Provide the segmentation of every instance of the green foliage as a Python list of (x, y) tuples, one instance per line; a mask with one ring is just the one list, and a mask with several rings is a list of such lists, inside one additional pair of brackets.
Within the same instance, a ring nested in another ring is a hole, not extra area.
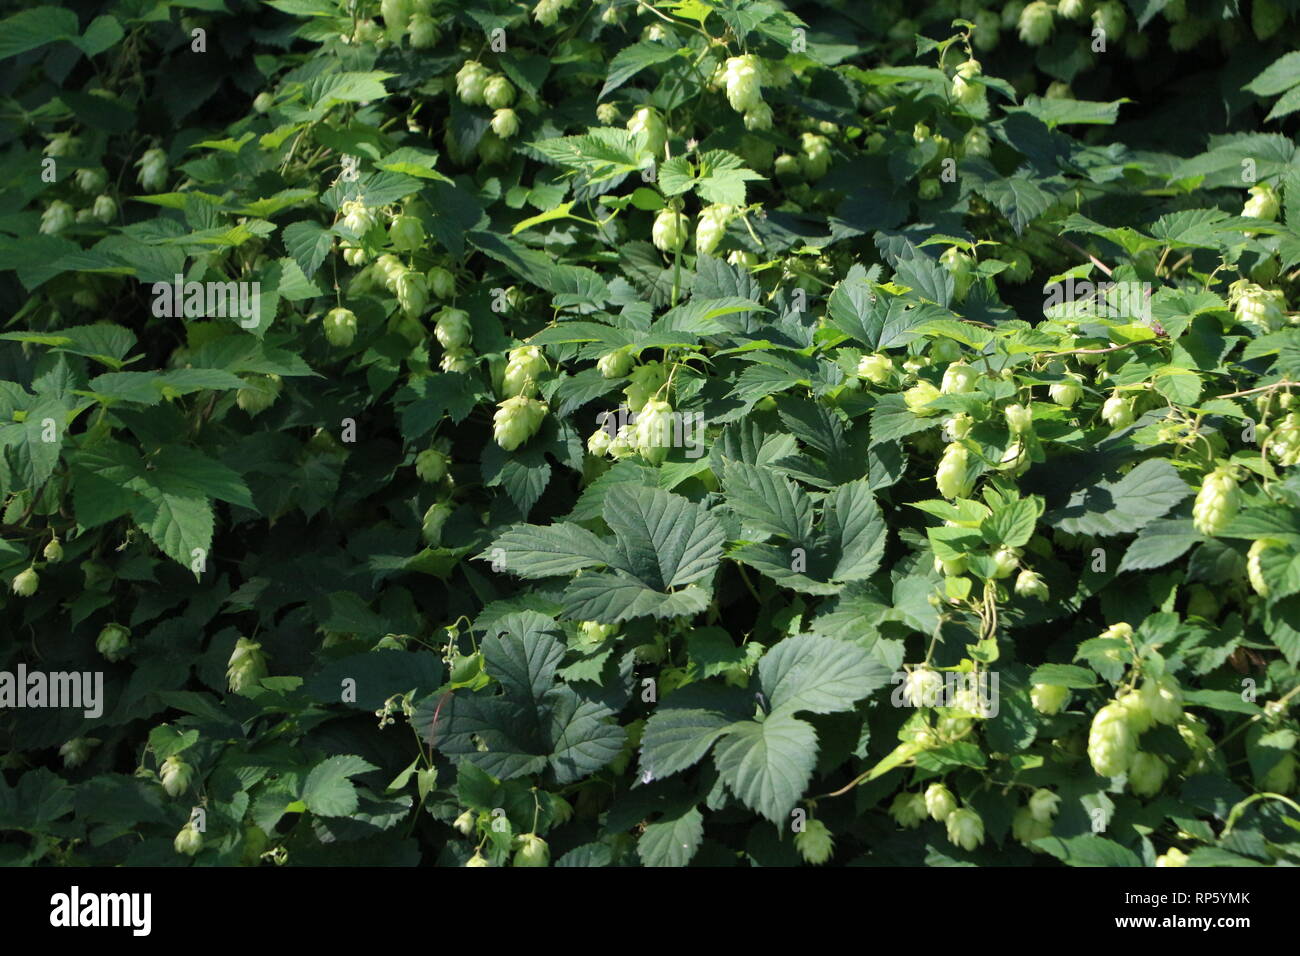
[[(1300, 55), (1290, 6), (1213, 0), (1138, 4), (836, 3), (444, 0), (74, 0), (0, 15), (0, 581), (0, 863), (79, 865), (820, 865), (1248, 866), (1300, 863), (1296, 704), (1300, 680), (1300, 334), (1291, 308), (1300, 260)], [(29, 672), (103, 675), (99, 705), (45, 706), (14, 680)]]

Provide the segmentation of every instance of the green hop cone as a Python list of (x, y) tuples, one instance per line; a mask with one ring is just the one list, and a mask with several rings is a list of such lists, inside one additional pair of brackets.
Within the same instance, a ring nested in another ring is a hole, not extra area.
[(29, 567), (15, 576), (11, 584), (12, 592), (19, 597), (29, 597), (35, 594), (39, 585), (39, 577), (35, 569)]
[(597, 368), (603, 378), (608, 379), (620, 378), (627, 375), (633, 364), (633, 357), (629, 348), (621, 348), (601, 355), (597, 361)]
[(352, 311), (341, 307), (330, 310), (324, 318), (323, 325), (327, 341), (334, 347), (347, 347), (351, 345), (355, 337), (357, 326), (357, 320), (355, 315)]
[(417, 217), (407, 214), (402, 214), (395, 217), (390, 225), (388, 235), (393, 248), (400, 252), (414, 252), (419, 250), (423, 244), (425, 237), (423, 226)]
[(827, 826), (819, 820), (812, 819), (807, 821), (803, 830), (794, 835), (794, 846), (806, 863), (818, 865), (826, 862), (832, 857), (834, 850), (833, 836)]
[(921, 666), (910, 671), (905, 679), (902, 691), (903, 699), (912, 707), (930, 707), (937, 706), (943, 687), (943, 679), (939, 673), (925, 666)]
[(944, 394), (960, 394), (972, 391), (979, 377), (977, 371), (967, 364), (960, 362), (950, 364), (945, 370), (940, 391)]
[(1040, 822), (1050, 823), (1057, 812), (1061, 799), (1059, 795), (1048, 789), (1040, 788), (1031, 795), (1027, 807), (1034, 819)]
[(952, 91), (953, 99), (959, 104), (966, 107), (974, 107), (985, 100), (985, 90), (984, 85), (970, 82), (973, 78), (981, 75), (981, 65), (977, 60), (969, 59), (958, 66), (956, 73), (952, 80)]
[(176, 754), (167, 758), (160, 767), (159, 775), (164, 789), (170, 797), (177, 797), (188, 790), (193, 776), (193, 767)]
[(1041, 713), (1048, 715), (1053, 715), (1060, 712), (1063, 708), (1070, 695), (1069, 688), (1059, 685), (1040, 683), (1034, 683), (1031, 688), (1030, 694), (1032, 706)]
[(448, 350), (468, 348), (472, 340), (472, 328), (468, 311), (445, 306), (438, 314), (435, 324), (435, 335), (440, 345)]
[(941, 396), (940, 390), (929, 382), (923, 381), (903, 393), (904, 401), (909, 410), (918, 415), (922, 416), (933, 415), (938, 411), (928, 407)]
[(995, 580), (1009, 577), (1017, 569), (1019, 562), (1019, 550), (1003, 546), (993, 554)]
[(594, 621), (584, 621), (579, 624), (580, 637), (583, 643), (592, 646), (601, 644), (618, 633), (618, 624), (604, 624)]
[(859, 377), (867, 380), (876, 385), (883, 385), (888, 381), (893, 372), (892, 362), (888, 356), (882, 353), (874, 353), (861, 357), (857, 367), (857, 373)]
[(428, 300), (428, 281), (424, 274), (413, 270), (407, 270), (399, 274), (395, 281), (395, 294), (399, 304), (406, 315), (411, 318), (415, 318), (422, 314)]
[(493, 418), (494, 432), (494, 439), (500, 447), (507, 451), (512, 451), (530, 439), (537, 431), (545, 418), (548, 408), (544, 403), (521, 394), (500, 402)]
[(638, 453), (653, 465), (662, 464), (673, 441), (673, 429), (674, 416), (672, 406), (667, 402), (650, 399), (637, 414), (633, 440)]
[(727, 99), (733, 110), (739, 113), (744, 113), (762, 104), (762, 97), (760, 65), (757, 57), (751, 53), (729, 58), (723, 66), (723, 80), (725, 84)]
[(1205, 477), (1196, 497), (1192, 512), (1194, 528), (1203, 535), (1212, 536), (1222, 533), (1238, 512), (1240, 505), (1240, 494), (1237, 482), (1231, 472), (1231, 465), (1217, 468)]
[(1132, 792), (1139, 797), (1151, 797), (1160, 791), (1168, 774), (1168, 767), (1160, 757), (1152, 753), (1138, 752), (1134, 756), (1128, 772), (1128, 785)]
[(195, 856), (201, 851), (204, 841), (203, 835), (191, 822), (181, 829), (176, 836), (173, 844), (175, 852), (182, 855)]
[(977, 812), (969, 808), (960, 808), (952, 811), (945, 820), (949, 841), (967, 851), (972, 851), (984, 841), (984, 827), (983, 820)]
[(547, 843), (538, 835), (532, 833), (521, 836), (519, 847), (516, 851), (511, 864), (516, 867), (545, 867), (549, 865), (550, 855)]
[(1275, 190), (1267, 184), (1258, 184), (1248, 189), (1248, 198), (1243, 207), (1241, 216), (1268, 221), (1275, 221), (1280, 210), (1280, 200)]
[(456, 292), (455, 278), (449, 270), (439, 266), (433, 266), (426, 274), (429, 289), (433, 296), (439, 299), (448, 299), (453, 297)]
[(452, 824), (454, 828), (464, 836), (468, 837), (475, 831), (477, 824), (477, 814), (472, 810), (467, 809), (458, 816)]
[(1033, 841), (1050, 836), (1052, 831), (1051, 819), (1041, 820), (1034, 816), (1029, 807), (1020, 807), (1014, 815), (1012, 822), (1012, 837), (1035, 852), (1043, 852), (1037, 847), (1033, 846)]
[(444, 372), (469, 373), (474, 367), (474, 356), (470, 349), (447, 349), (440, 360), (440, 367)]
[(1267, 597), (1269, 593), (1269, 587), (1264, 577), (1261, 562), (1261, 556), (1267, 550), (1281, 546), (1281, 542), (1276, 539), (1262, 538), (1253, 542), (1248, 552), (1247, 559), (1247, 574), (1252, 587), (1261, 597)]
[(1013, 403), (1004, 408), (1004, 417), (1010, 431), (1014, 434), (1023, 434), (1032, 428), (1033, 413), (1031, 409), (1017, 403)]
[(1229, 300), (1233, 304), (1235, 317), (1239, 323), (1258, 334), (1267, 334), (1279, 330), (1286, 322), (1284, 297), (1280, 291), (1268, 289), (1242, 278), (1232, 283), (1229, 288)]
[(1105, 39), (1109, 43), (1115, 42), (1122, 38), (1127, 24), (1127, 12), (1121, 0), (1105, 0), (1097, 5), (1092, 14), (1093, 29), (1100, 30)]
[(498, 108), (494, 113), (491, 122), (491, 128), (493, 132), (504, 140), (509, 139), (516, 135), (519, 129), (519, 122), (517, 113), (511, 108)]
[(640, 134), (644, 136), (647, 150), (650, 154), (656, 157), (662, 157), (667, 139), (667, 130), (661, 115), (651, 107), (641, 107), (634, 112), (627, 123), (627, 129), (635, 135)]
[(1137, 690), (1130, 690), (1119, 696), (1116, 702), (1123, 708), (1128, 720), (1130, 729), (1136, 736), (1144, 733), (1154, 726), (1155, 721), (1148, 704), (1148, 697)]
[(272, 406), (277, 400), (282, 389), (282, 383), (280, 377), (274, 374), (244, 376), (245, 386), (236, 391), (236, 404), (251, 417), (255, 417)]
[(162, 149), (152, 148), (144, 153), (136, 164), (141, 168), (138, 177), (138, 181), (146, 192), (158, 192), (166, 186), (168, 157)]
[(510, 351), (502, 381), (502, 391), (505, 396), (518, 396), (531, 394), (543, 373), (549, 370), (549, 366), (540, 346), (523, 346)]
[(1052, 5), (1042, 0), (1036, 0), (1026, 6), (1020, 13), (1017, 26), (1020, 40), (1030, 46), (1041, 46), (1052, 35), (1054, 18)]
[(1049, 388), (1049, 395), (1052, 401), (1058, 405), (1068, 408), (1077, 403), (1083, 396), (1083, 387), (1078, 376), (1071, 374), (1065, 381), (1053, 383)]
[(114, 199), (107, 195), (101, 194), (94, 200), (91, 212), (92, 217), (101, 223), (107, 224), (115, 218), (117, 211), (117, 205)]
[(119, 624), (108, 624), (102, 628), (96, 640), (96, 649), (108, 662), (117, 662), (126, 657), (129, 649), (130, 632), (127, 628)]
[(74, 224), (76, 220), (76, 215), (71, 205), (61, 200), (55, 200), (43, 211), (39, 233), (47, 235), (56, 235)]
[(725, 233), (727, 224), (732, 214), (732, 207), (720, 204), (713, 204), (704, 208), (699, 216), (695, 233), (696, 251), (698, 255), (711, 256), (718, 246)]
[(890, 814), (900, 826), (910, 829), (919, 827), (929, 816), (926, 800), (924, 795), (920, 793), (905, 793), (899, 793), (892, 803), (890, 809)]
[(489, 71), (479, 62), (471, 60), (464, 63), (456, 75), (456, 92), (461, 101), (467, 105), (481, 105), (485, 103), (484, 92), (489, 76)]
[(1167, 674), (1156, 678), (1149, 678), (1142, 683), (1141, 694), (1152, 717), (1156, 723), (1174, 726), (1182, 719), (1183, 713), (1181, 689), (1176, 679)]
[(1129, 712), (1120, 704), (1113, 702), (1101, 708), (1094, 717), (1090, 730), (1087, 750), (1091, 764), (1098, 774), (1105, 777), (1119, 776), (1127, 771), (1136, 752), (1136, 738), (1131, 728)]
[(53, 537), (46, 545), (42, 552), (44, 560), (49, 563), (57, 563), (61, 561), (63, 557), (63, 548), (57, 537)]
[(931, 784), (924, 793), (924, 799), (927, 812), (931, 818), (938, 822), (944, 822), (957, 808), (956, 800), (946, 786), (941, 783), (936, 782)]
[(664, 208), (657, 213), (652, 228), (652, 241), (655, 247), (664, 252), (673, 253), (681, 250), (685, 244), (686, 232), (684, 225), (684, 217), (676, 211), (670, 208)]
[(1155, 867), (1166, 867), (1177, 868), (1186, 866), (1189, 857), (1179, 849), (1170, 847), (1164, 854), (1157, 857), (1155, 863)]
[(824, 176), (828, 169), (831, 161), (830, 142), (825, 136), (805, 131), (801, 136), (801, 151), (799, 155), (800, 170), (806, 179), (814, 181)]
[(93, 750), (101, 742), (96, 738), (78, 737), (67, 740), (61, 747), (58, 752), (63, 761), (66, 768), (73, 769), (85, 763)]
[(484, 102), (489, 108), (496, 110), (508, 108), (515, 101), (516, 92), (513, 86), (505, 76), (496, 75), (489, 78), (484, 85), (483, 94)]
[(1106, 399), (1101, 410), (1101, 417), (1104, 422), (1114, 428), (1121, 428), (1130, 425), (1134, 421), (1133, 402), (1116, 392)]
[(261, 648), (261, 644), (241, 636), (237, 640), (235, 648), (228, 662), (227, 677), (230, 692), (238, 694), (253, 686), (268, 674), (265, 656)]
[(435, 46), (440, 38), (440, 32), (435, 20), (426, 13), (413, 13), (408, 25), (408, 32), (411, 48), (416, 49), (427, 49)]
[(1049, 595), (1049, 590), (1045, 582), (1038, 573), (1029, 569), (1024, 569), (1018, 574), (1014, 587), (1015, 593), (1019, 596), (1032, 598), (1041, 601), (1046, 601)]
[(968, 451), (962, 444), (955, 442), (947, 446), (936, 470), (936, 484), (939, 491), (943, 496), (950, 499), (963, 498), (969, 495), (971, 488), (968, 479)]
[(465, 865), (468, 867), (491, 867), (489, 861), (480, 853), (476, 851), (473, 856), (469, 859)]
[(422, 451), (416, 456), (415, 465), (417, 476), (423, 481), (430, 483), (436, 483), (442, 480), (447, 474), (449, 461), (448, 456), (438, 448), (429, 448)]

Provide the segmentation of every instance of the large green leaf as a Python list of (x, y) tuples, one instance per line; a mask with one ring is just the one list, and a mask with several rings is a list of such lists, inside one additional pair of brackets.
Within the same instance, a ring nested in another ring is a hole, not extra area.
[(817, 736), (814, 727), (785, 711), (771, 714), (761, 721), (744, 721), (732, 726), (717, 746), (716, 759), (719, 772), (729, 787), (744, 804), (779, 826), (787, 824), (790, 812), (807, 789), (817, 757)]

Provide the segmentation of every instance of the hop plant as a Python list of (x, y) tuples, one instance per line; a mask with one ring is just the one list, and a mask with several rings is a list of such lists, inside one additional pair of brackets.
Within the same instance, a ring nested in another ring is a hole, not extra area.
[(664, 252), (673, 253), (680, 251), (684, 247), (686, 236), (686, 231), (682, 224), (683, 218), (680, 213), (670, 208), (664, 208), (657, 213), (652, 228), (652, 241), (655, 247)]
[(194, 773), (193, 767), (177, 755), (172, 755), (163, 762), (160, 768), (159, 773), (163, 788), (170, 797), (177, 797), (188, 790)]
[(904, 401), (909, 410), (918, 415), (923, 416), (935, 414), (935, 410), (928, 407), (941, 396), (941, 391), (929, 382), (922, 381), (903, 393)]
[(441, 266), (433, 266), (426, 274), (429, 291), (438, 299), (448, 299), (454, 297), (456, 293), (456, 286), (455, 279), (451, 272)]
[(102, 628), (96, 640), (96, 650), (109, 662), (117, 662), (126, 657), (129, 649), (130, 633), (128, 629), (118, 624), (108, 624)]
[(472, 810), (465, 810), (457, 817), (453, 823), (453, 827), (464, 836), (468, 837), (474, 832), (477, 822), (477, 814)]
[(76, 171), (74, 178), (77, 188), (86, 193), (100, 193), (107, 185), (108, 180), (106, 172), (101, 168), (83, 168)]
[[(339, 207), (343, 227), (357, 236), (362, 236), (372, 228), (377, 221), (374, 210), (368, 208), (361, 199), (345, 200)], [(397, 261), (393, 256), (386, 261)]]
[(71, 205), (61, 200), (55, 200), (43, 211), (39, 233), (47, 235), (56, 235), (74, 224), (76, 215)]
[(1155, 678), (1149, 678), (1142, 683), (1141, 694), (1153, 720), (1157, 723), (1175, 726), (1181, 719), (1183, 715), (1181, 687), (1172, 676), (1163, 675)]
[(1276, 539), (1262, 538), (1253, 542), (1248, 552), (1247, 559), (1247, 570), (1248, 578), (1254, 590), (1262, 597), (1267, 597), (1269, 593), (1269, 588), (1263, 574), (1261, 563), (1261, 557), (1264, 551), (1281, 546), (1281, 542)]
[(407, 270), (400, 274), (395, 281), (395, 294), (399, 304), (407, 317), (415, 318), (422, 314), (428, 301), (428, 285), (426, 276), (422, 273), (414, 270)]
[(236, 404), (253, 418), (272, 406), (278, 398), (283, 386), (280, 377), (274, 374), (244, 376), (245, 385), (236, 391)]
[(1138, 752), (1134, 756), (1128, 771), (1128, 785), (1134, 794), (1141, 797), (1152, 797), (1161, 790), (1168, 773), (1168, 767), (1160, 757), (1152, 753)]
[(204, 844), (203, 834), (192, 823), (188, 823), (178, 832), (173, 843), (174, 849), (179, 855), (194, 856), (200, 852)]
[(1049, 387), (1049, 396), (1054, 403), (1067, 408), (1071, 407), (1083, 397), (1083, 388), (1079, 376), (1070, 373), (1065, 381), (1053, 383)]
[(493, 418), (494, 428), (494, 439), (500, 447), (507, 451), (512, 451), (532, 437), (538, 430), (547, 413), (547, 404), (523, 395), (517, 395), (500, 402)]
[(949, 841), (967, 851), (972, 851), (984, 841), (984, 827), (983, 820), (977, 812), (969, 808), (960, 808), (952, 811), (946, 818), (947, 833)]
[(1103, 0), (1092, 13), (1092, 20), (1095, 28), (1101, 31), (1107, 42), (1117, 41), (1123, 36), (1127, 23), (1127, 13), (1122, 3), (1117, 0)]
[(943, 679), (937, 672), (923, 665), (911, 671), (906, 676), (902, 690), (903, 699), (912, 707), (930, 707), (936, 705), (943, 687)]
[(473, 106), (485, 104), (484, 93), (490, 74), (486, 67), (477, 61), (471, 60), (464, 63), (456, 75), (456, 89), (457, 95), (464, 104)]
[(1051, 835), (1052, 829), (1050, 817), (1047, 821), (1037, 819), (1028, 807), (1021, 807), (1015, 813), (1012, 820), (1012, 832), (1013, 838), (1037, 852), (1043, 852), (1032, 845), (1034, 841)]
[(549, 366), (540, 347), (534, 346), (522, 346), (512, 350), (509, 354), (502, 382), (503, 395), (514, 396), (531, 394), (542, 374), (548, 370)]
[(992, 147), (991, 137), (983, 127), (977, 126), (971, 128), (963, 137), (961, 146), (963, 154), (970, 157), (987, 157), (991, 155)]
[(39, 577), (35, 569), (30, 567), (17, 574), (11, 584), (12, 593), (20, 597), (29, 597), (35, 594), (39, 585)]
[(1049, 595), (1049, 590), (1045, 582), (1038, 573), (1029, 569), (1024, 569), (1018, 575), (1015, 584), (1015, 593), (1020, 596), (1033, 598), (1040, 601), (1046, 601)]
[(1020, 14), (1017, 24), (1020, 40), (1030, 46), (1041, 46), (1050, 37), (1053, 30), (1053, 12), (1051, 4), (1040, 0), (1036, 0), (1026, 6)]
[(801, 136), (801, 151), (798, 158), (801, 173), (810, 181), (814, 181), (824, 176), (829, 167), (831, 159), (829, 140), (824, 136), (810, 132), (803, 132)]
[(673, 436), (673, 409), (668, 402), (650, 399), (637, 414), (633, 442), (639, 454), (652, 464), (660, 465), (665, 458)]
[(834, 850), (834, 841), (829, 828), (819, 820), (811, 819), (806, 822), (804, 829), (796, 833), (794, 839), (794, 846), (806, 863), (814, 865), (826, 863), (832, 857)]
[(497, 110), (509, 107), (515, 100), (516, 92), (513, 86), (505, 76), (499, 75), (493, 75), (485, 82), (483, 92), (484, 103), (490, 108)]
[(877, 385), (883, 385), (890, 377), (893, 371), (892, 363), (888, 356), (882, 353), (874, 353), (861, 357), (857, 367), (857, 375)]
[(936, 470), (936, 484), (939, 491), (946, 498), (952, 499), (968, 497), (971, 489), (967, 468), (968, 452), (964, 445), (954, 442), (947, 446)]
[(696, 251), (698, 255), (712, 255), (720, 243), (733, 212), (732, 207), (720, 204), (706, 206), (700, 213), (695, 234)]
[(1064, 19), (1075, 20), (1082, 19), (1088, 10), (1089, 0), (1061, 0), (1057, 5), (1056, 13)]
[(166, 153), (162, 149), (154, 148), (145, 152), (136, 164), (140, 169), (137, 180), (146, 192), (156, 192), (164, 188), (166, 184), (167, 166), (168, 161)]
[(1088, 743), (1088, 755), (1094, 769), (1100, 775), (1106, 777), (1119, 776), (1127, 771), (1136, 752), (1136, 739), (1131, 727), (1129, 712), (1116, 701), (1102, 707), (1095, 716), (1091, 726)]
[(411, 0), (381, 0), (380, 12), (383, 19), (389, 41), (393, 43), (398, 43), (401, 37), (407, 30), (411, 16)]
[(437, 448), (429, 448), (422, 451), (416, 456), (415, 465), (417, 476), (423, 481), (430, 483), (436, 483), (442, 480), (447, 474), (449, 460), (447, 455)]
[(491, 130), (503, 139), (508, 139), (517, 134), (519, 127), (518, 117), (515, 111), (509, 108), (497, 108), (494, 113), (491, 123)]
[(1195, 499), (1192, 515), (1195, 529), (1202, 534), (1209, 536), (1221, 534), (1235, 516), (1240, 507), (1240, 494), (1237, 482), (1232, 474), (1231, 466), (1220, 466), (1205, 477)]
[(1144, 733), (1154, 725), (1155, 721), (1148, 704), (1148, 698), (1139, 691), (1131, 690), (1120, 695), (1116, 701), (1126, 714), (1130, 729), (1136, 736)]
[(520, 839), (519, 847), (516, 851), (511, 864), (516, 867), (545, 867), (549, 865), (550, 855), (547, 843), (541, 837), (534, 833), (523, 835)]
[(723, 68), (727, 99), (734, 111), (743, 113), (758, 106), (763, 102), (762, 97), (760, 65), (757, 57), (751, 54), (728, 58)]
[(959, 66), (952, 80), (952, 94), (955, 101), (965, 107), (974, 107), (985, 99), (985, 88), (982, 84), (969, 82), (974, 78), (981, 75), (981, 65), (977, 60), (968, 59)]
[(1132, 401), (1116, 391), (1104, 402), (1101, 411), (1102, 421), (1114, 428), (1122, 428), (1132, 424), (1134, 417), (1133, 405)]
[(1027, 808), (1034, 819), (1039, 822), (1050, 823), (1057, 812), (1061, 799), (1059, 795), (1048, 789), (1042, 788), (1036, 790), (1029, 799)]
[(620, 348), (600, 356), (597, 361), (597, 367), (603, 378), (608, 379), (622, 378), (627, 375), (633, 364), (633, 358), (629, 348)]
[(1285, 299), (1280, 291), (1267, 289), (1242, 278), (1229, 286), (1229, 297), (1234, 306), (1234, 314), (1237, 321), (1258, 334), (1265, 334), (1276, 331), (1285, 324), (1286, 318), (1284, 313)]
[(975, 369), (964, 363), (958, 362), (949, 365), (944, 373), (940, 390), (942, 394), (959, 394), (969, 392), (973, 390), (978, 379), (978, 374)]
[(61, 561), (64, 553), (62, 545), (57, 537), (52, 537), (45, 547), (42, 552), (44, 560), (50, 563), (57, 563)]
[(94, 219), (105, 224), (110, 223), (117, 215), (117, 205), (113, 198), (107, 195), (101, 194), (94, 201), (91, 212)]
[(1065, 686), (1042, 683), (1036, 683), (1031, 686), (1030, 696), (1033, 707), (1041, 713), (1052, 715), (1060, 712), (1063, 708), (1070, 695), (1069, 689)]
[(912, 829), (919, 827), (930, 814), (925, 796), (920, 793), (909, 793), (905, 792), (897, 795), (890, 807), (890, 814), (901, 827)]
[(1018, 403), (1013, 403), (1004, 408), (1004, 416), (1009, 429), (1014, 434), (1022, 434), (1032, 429), (1032, 410)]
[(1277, 193), (1271, 186), (1262, 183), (1251, 187), (1248, 191), (1248, 198), (1243, 207), (1241, 214), (1244, 217), (1254, 218), (1267, 221), (1272, 221), (1276, 219), (1280, 209), (1280, 202)]
[(93, 750), (100, 742), (97, 738), (83, 737), (68, 739), (59, 749), (59, 755), (62, 759), (66, 768), (73, 769), (85, 763)]
[(328, 312), (323, 321), (323, 326), (327, 341), (335, 347), (347, 347), (351, 345), (355, 337), (357, 326), (357, 320), (355, 314), (346, 308), (338, 307)]
[(993, 555), (994, 567), (994, 578), (1003, 579), (1010, 576), (1015, 570), (1019, 563), (1019, 551), (1005, 546), (998, 549)]
[(440, 38), (440, 32), (436, 22), (431, 16), (426, 13), (417, 12), (412, 14), (408, 26), (409, 43), (413, 49), (427, 49), (436, 46)]
[(1157, 857), (1155, 863), (1155, 867), (1182, 867), (1186, 866), (1188, 860), (1188, 856), (1177, 848), (1171, 847), (1163, 854)]
[(632, 134), (644, 134), (646, 143), (646, 148), (652, 156), (662, 156), (667, 140), (667, 129), (662, 118), (657, 111), (650, 107), (641, 107), (634, 112), (628, 121), (627, 128)]
[(425, 232), (419, 219), (415, 216), (408, 214), (402, 214), (395, 217), (390, 225), (388, 235), (394, 249), (400, 252), (412, 252), (417, 251), (421, 248), (425, 238)]
[(774, 117), (772, 109), (765, 102), (761, 102), (746, 111), (743, 118), (743, 124), (748, 131), (764, 131), (772, 129)]
[(924, 793), (924, 798), (926, 809), (931, 818), (938, 822), (945, 822), (951, 814), (957, 810), (956, 800), (946, 786), (937, 782), (931, 784)]
[(260, 644), (242, 636), (237, 639), (235, 648), (228, 662), (227, 677), (230, 692), (238, 694), (253, 686), (268, 674), (265, 657)]
[(452, 307), (445, 307), (438, 312), (435, 324), (435, 336), (443, 349), (463, 349), (470, 345), (472, 338), (472, 328), (468, 312)]
[(446, 350), (440, 360), (440, 367), (444, 372), (467, 373), (474, 368), (474, 357), (472, 352), (466, 348), (460, 349), (450, 349)]

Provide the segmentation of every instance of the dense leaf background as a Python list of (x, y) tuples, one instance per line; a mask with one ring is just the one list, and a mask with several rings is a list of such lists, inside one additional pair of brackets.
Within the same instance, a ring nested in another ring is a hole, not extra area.
[[(1300, 860), (1295, 770), (1300, 652), (1300, 334), (1289, 306), (1300, 262), (1299, 13), (1293, 0), (1065, 0), (1058, 4), (562, 0), (115, 0), (6, 6), (0, 18), (0, 670), (102, 672), (105, 711), (0, 706), (0, 859), (8, 864), (759, 865), (1180, 865), (1292, 865)], [(1098, 774), (1098, 715), (1117, 695), (1174, 686), (1179, 711), (1132, 729), (1143, 772)], [(899, 678), (918, 671), (996, 677), (997, 713), (899, 704)], [(257, 318), (159, 306), (175, 280), (258, 285)], [(678, 417), (675, 441), (599, 440), (603, 417), (652, 400)], [(1143, 294), (1117, 309), (1052, 300), (1050, 283), (1129, 282)], [(517, 394), (545, 405), (519, 442), (503, 438), (504, 404)], [(981, 824), (971, 841), (936, 807), (936, 783)]]

